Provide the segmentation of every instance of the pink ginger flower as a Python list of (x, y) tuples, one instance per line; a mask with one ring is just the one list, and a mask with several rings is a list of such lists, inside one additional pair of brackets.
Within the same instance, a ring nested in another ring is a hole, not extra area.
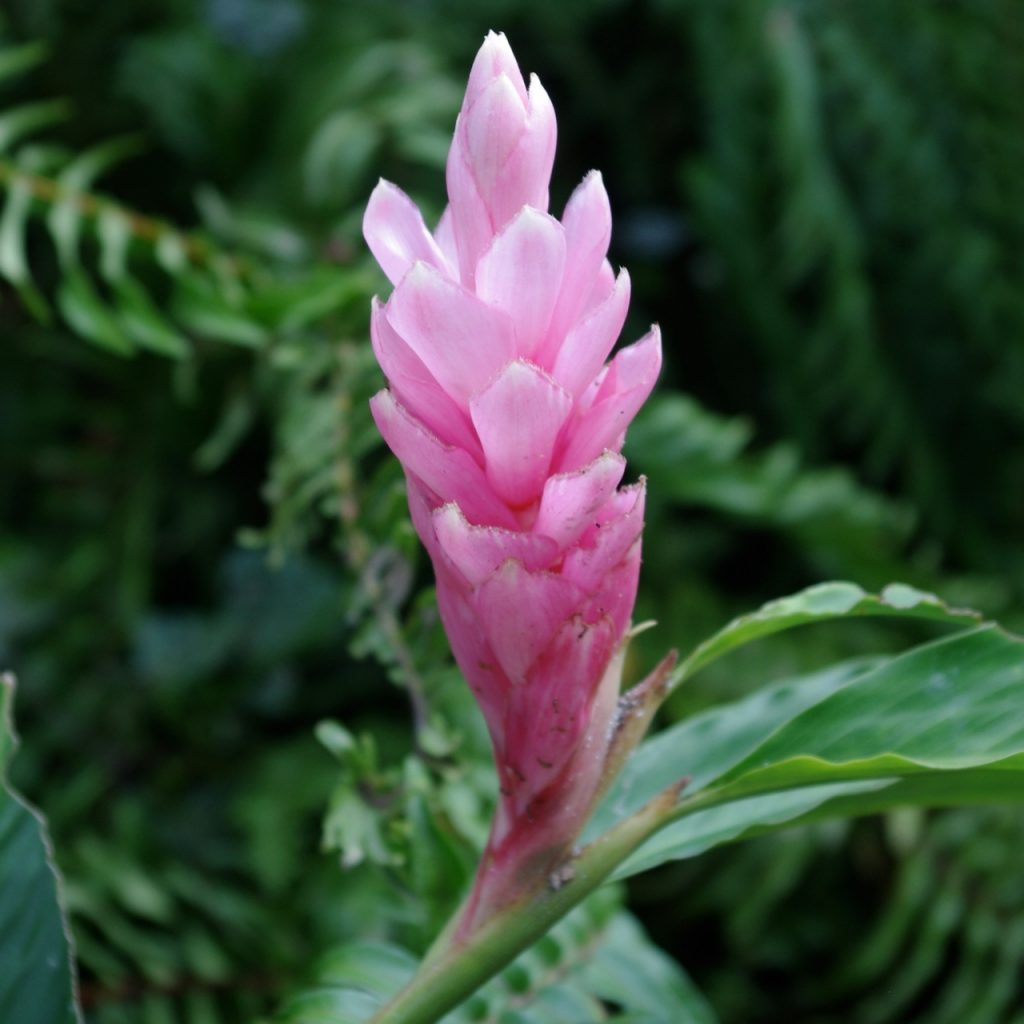
[(653, 387), (662, 362), (658, 327), (606, 363), (628, 313), (630, 279), (624, 268), (616, 276), (606, 258), (611, 228), (610, 205), (599, 172), (590, 172), (572, 194), (559, 221), (546, 211), (557, 129), (552, 105), (536, 76), (526, 85), (505, 37), (490, 33), (474, 61), (447, 163), (448, 207), (432, 235), (414, 203), (400, 189), (382, 180), (372, 194), (364, 219), (365, 240), (395, 288), (385, 305), (373, 300), (371, 329), (373, 348), (390, 385), (370, 402), (377, 426), (405, 470), (412, 521), (433, 562), (441, 614), (457, 663), (475, 694), (489, 728), (499, 775), (500, 801), (466, 926), (513, 898), (531, 872), (545, 871), (579, 834), (600, 783), (620, 683), (616, 655), (628, 627), (638, 587), (645, 483), (622, 487), (624, 431)]

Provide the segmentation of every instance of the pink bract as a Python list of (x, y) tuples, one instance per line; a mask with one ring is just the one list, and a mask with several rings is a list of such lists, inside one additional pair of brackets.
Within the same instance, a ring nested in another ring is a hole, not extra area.
[(627, 272), (614, 273), (606, 258), (611, 232), (611, 207), (599, 172), (588, 173), (567, 203), (560, 221), (548, 213), (548, 189), (555, 149), (556, 123), (550, 100), (535, 76), (526, 85), (505, 36), (490, 33), (474, 62), (447, 163), (448, 208), (431, 234), (415, 204), (394, 185), (382, 181), (372, 194), (363, 222), (366, 241), (395, 288), (385, 304), (373, 303), (372, 344), (390, 385), (370, 402), (376, 423), (406, 472), (412, 518), (435, 568), (440, 610), (457, 662), (478, 699), (491, 734), (500, 782), (499, 808), (482, 872), (499, 875), (512, 860), (520, 871), (537, 850), (574, 838), (594, 796), (618, 690), (618, 678), (608, 669), (628, 627), (637, 589), (644, 502), (644, 483), (620, 489), (625, 463), (619, 454), (627, 426), (651, 391), (662, 364), (658, 327), (607, 362), (625, 320), (631, 290)]

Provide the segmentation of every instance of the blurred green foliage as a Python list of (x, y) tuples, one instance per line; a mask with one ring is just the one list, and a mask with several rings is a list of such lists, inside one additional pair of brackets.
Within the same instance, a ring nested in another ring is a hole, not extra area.
[[(668, 341), (664, 382), (630, 436), (631, 467), (651, 480), (640, 617), (660, 620), (634, 648), (634, 678), (670, 645), (687, 649), (733, 614), (828, 575), (875, 587), (896, 576), (1019, 625), (1024, 589), (1024, 280), (1023, 16), (1017, 0), (669, 0), (350, 2), (303, 0), (6, 0), (0, 100), (0, 666), (18, 671), (22, 735), (16, 780), (48, 814), (68, 890), (90, 1022), (229, 1024), (271, 1011), (329, 945), (378, 938), (423, 951), (470, 873), (494, 791), (480, 719), (450, 665), (395, 466), (373, 432), (365, 401), (381, 383), (366, 342), (369, 295), (384, 288), (358, 237), (363, 201), (379, 174), (400, 183), (433, 214), (441, 212), (446, 144), (471, 57), (488, 27), (506, 30), (523, 67), (541, 74), (560, 115), (555, 205), (593, 163), (604, 170), (617, 220), (612, 256), (634, 275), (630, 338), (657, 317)], [(1004, 1022), (1023, 1012), (1019, 823), (1009, 811), (808, 828), (671, 867), (631, 884), (632, 907), (708, 996), (721, 1021)], [(671, 716), (839, 658), (889, 650), (919, 634), (863, 623), (775, 638), (705, 674), (672, 699)], [(570, 987), (593, 1015), (634, 1008), (572, 973)], [(606, 911), (641, 959), (659, 955), (616, 908)], [(516, 1012), (542, 1020), (544, 998), (545, 984), (517, 994)]]

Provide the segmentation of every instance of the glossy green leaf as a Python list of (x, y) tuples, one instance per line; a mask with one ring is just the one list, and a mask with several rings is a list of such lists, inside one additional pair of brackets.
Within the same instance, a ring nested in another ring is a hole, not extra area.
[(802, 625), (842, 618), (871, 616), (921, 618), (963, 626), (979, 622), (979, 614), (969, 609), (951, 608), (934, 595), (900, 583), (891, 583), (878, 595), (869, 594), (855, 583), (836, 581), (813, 586), (795, 594), (769, 602), (753, 613), (737, 618), (700, 645), (682, 662), (678, 674), (680, 681), (733, 650), (754, 640)]
[(695, 857), (717, 846), (790, 827), (818, 816), (854, 816), (882, 809), (884, 805), (875, 805), (864, 798), (890, 786), (888, 781), (864, 781), (864, 782), (805, 787), (801, 789), (740, 800), (698, 811), (664, 828), (648, 840), (613, 873), (612, 879), (623, 879), (670, 861)]
[(70, 935), (59, 902), (59, 883), (42, 817), (11, 790), (6, 783), (6, 769), (17, 743), (11, 715), (14, 691), (13, 678), (0, 676), (0, 858), (0, 1021), (39, 1024), (78, 1024), (81, 1019), (76, 1004)]
[(1006, 795), (1024, 796), (1024, 642), (990, 625), (918, 648), (870, 672), (786, 724), (715, 783), (741, 796), (825, 782), (997, 766), (1006, 772)]
[(692, 781), (674, 816), (678, 818), (641, 847), (617, 873), (620, 878), (667, 860), (694, 855), (720, 843), (816, 817), (865, 814), (904, 804), (939, 806), (1024, 799), (1024, 641), (988, 625), (922, 646), (901, 656), (862, 670), (843, 668), (780, 685), (673, 727), (640, 749), (601, 809), (594, 827), (602, 828), (636, 810), (662, 780), (691, 775)]

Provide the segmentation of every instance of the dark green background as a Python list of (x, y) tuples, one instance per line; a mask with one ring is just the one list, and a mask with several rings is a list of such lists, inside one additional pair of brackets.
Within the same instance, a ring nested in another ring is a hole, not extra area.
[[(72, 116), (45, 136), (73, 153), (127, 132), (141, 149), (106, 175), (100, 190), (132, 208), (202, 232), (213, 246), (251, 261), (279, 291), (252, 286), (245, 307), (269, 336), (257, 353), (185, 326), (189, 356), (118, 358), (57, 319), (39, 325), (11, 286), (0, 290), (0, 665), (20, 675), (18, 781), (49, 815), (79, 943), (84, 1003), (95, 1022), (241, 1021), (274, 1004), (329, 942), (373, 932), (422, 948), (470, 864), (472, 825), (418, 869), (408, 850), (415, 810), (399, 768), (411, 745), (411, 720), (387, 625), (396, 622), (426, 683), (434, 724), (420, 743), (466, 771), (456, 788), (479, 826), (490, 788), (476, 722), (443, 658), (426, 568), (405, 520), (396, 469), (375, 443), (364, 402), (380, 380), (367, 355), (368, 295), (383, 289), (358, 236), (362, 207), (378, 175), (396, 181), (435, 215), (443, 203), (443, 159), (466, 71), (486, 29), (505, 30), (524, 70), (538, 72), (556, 104), (560, 134), (552, 196), (556, 210), (590, 166), (602, 169), (615, 213), (612, 261), (628, 265), (635, 287), (628, 337), (661, 322), (667, 362), (657, 395), (631, 434), (632, 470), (649, 476), (650, 514), (638, 617), (659, 619), (634, 656), (634, 675), (669, 646), (687, 648), (735, 613), (826, 576), (875, 587), (897, 577), (1020, 626), (1024, 604), (1024, 8), (1015, 0), (715, 0), (330, 3), (325, 0), (3, 0), (8, 41), (45, 40), (50, 59), (3, 89), (0, 110), (37, 98), (68, 97)], [(1018, 814), (993, 810), (819, 827), (725, 851), (638, 879), (630, 897), (649, 929), (710, 997), (723, 1021), (1003, 1022), (1024, 1009), (1019, 981), (999, 1010), (957, 1011), (1024, 962), (1005, 942), (1024, 917)], [(925, 634), (857, 623), (786, 635), (714, 669), (673, 700), (670, 717), (829, 660), (894, 649)], [(321, 818), (333, 792), (369, 807), (368, 862), (348, 872), (317, 846)], [(328, 716), (376, 738), (377, 767), (338, 766), (312, 732)], [(62, 283), (40, 204), (24, 234), (40, 292), (52, 298)], [(132, 262), (159, 307), (174, 309), (172, 287), (141, 246)], [(295, 329), (284, 322), (294, 296), (328, 299), (339, 284), (348, 291)], [(86, 231), (81, 266), (95, 279), (99, 250)]]

